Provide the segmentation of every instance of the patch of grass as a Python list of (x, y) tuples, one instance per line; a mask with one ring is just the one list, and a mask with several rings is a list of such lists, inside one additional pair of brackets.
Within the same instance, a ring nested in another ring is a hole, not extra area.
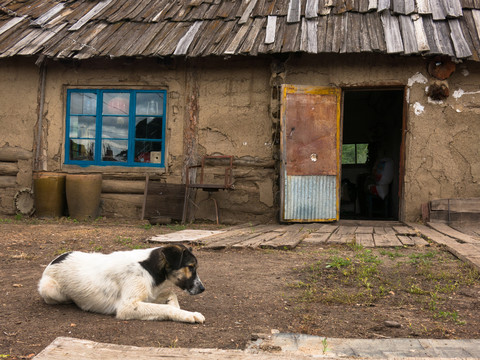
[(349, 258), (344, 258), (336, 256), (334, 256), (330, 258), (329, 262), (327, 262), (326, 268), (333, 268), (340, 269), (340, 268), (349, 266), (353, 263), (352, 262)]
[[(418, 248), (412, 254), (412, 248), (378, 249), (368, 249), (352, 243), (345, 246), (335, 246), (323, 250), (318, 254), (319, 259), (311, 263), (306, 263), (295, 270), (299, 275), (299, 280), (291, 285), (296, 291), (298, 301), (303, 303), (307, 309), (315, 304), (321, 303), (329, 305), (369, 306), (391, 297), (396, 306), (422, 308), (426, 315), (439, 322), (439, 328), (442, 328), (442, 323), (453, 322), (458, 325), (464, 325), (461, 312), (447, 307), (451, 302), (451, 298), (463, 286), (472, 286), (480, 283), (479, 272), (464, 264), (450, 254), (441, 250)], [(384, 262), (388, 257), (388, 262)]]
[(384, 249), (380, 249), (379, 252), (380, 254), (384, 256), (388, 256), (391, 259), (399, 258), (401, 257), (405, 257), (405, 255), (400, 252), (398, 248), (394, 248), (396, 249), (393, 251), (388, 250)]

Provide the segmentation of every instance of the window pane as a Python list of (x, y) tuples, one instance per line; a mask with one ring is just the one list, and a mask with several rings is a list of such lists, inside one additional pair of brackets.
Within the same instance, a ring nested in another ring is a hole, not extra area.
[(344, 144), (342, 147), (342, 164), (355, 164), (355, 144)]
[(102, 119), (102, 138), (117, 138), (124, 139), (128, 138), (128, 117), (112, 116), (104, 116)]
[(94, 157), (94, 140), (80, 140), (74, 139), (76, 140), (70, 140), (70, 149), (69, 160), (80, 160), (93, 161)]
[(114, 92), (116, 93), (104, 93), (103, 98), (103, 115), (128, 115), (129, 111), (130, 96), (129, 93), (120, 93)]
[(367, 162), (368, 154), (368, 144), (357, 144), (357, 164), (364, 164)]
[(136, 98), (136, 115), (152, 115), (163, 116), (163, 93), (143, 92), (141, 93), (137, 93)]
[(135, 137), (138, 139), (162, 139), (163, 121), (162, 117), (136, 117), (136, 130)]
[(144, 163), (161, 163), (162, 153), (161, 154), (162, 147), (162, 142), (144, 141), (135, 141), (135, 157), (134, 161)]
[(92, 139), (95, 138), (95, 117), (87, 116), (70, 116), (70, 132), (69, 134), (70, 138), (88, 138)]
[(127, 149), (128, 149), (128, 140), (102, 140), (102, 161), (111, 161), (126, 162), (128, 153)]
[(95, 93), (73, 92), (71, 93), (70, 108), (70, 114), (75, 114), (96, 115), (96, 106), (97, 96)]

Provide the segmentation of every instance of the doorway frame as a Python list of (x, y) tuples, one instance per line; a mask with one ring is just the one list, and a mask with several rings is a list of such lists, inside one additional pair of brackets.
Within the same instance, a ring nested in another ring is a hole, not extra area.
[[(405, 205), (404, 197), (405, 189), (404, 183), (405, 177), (406, 149), (406, 135), (408, 131), (407, 127), (408, 105), (407, 97), (408, 95), (408, 88), (405, 84), (395, 84), (369, 85), (347, 86), (343, 86), (339, 87), (341, 91), (340, 131), (340, 160), (342, 155), (341, 153), (343, 142), (344, 123), (345, 101), (345, 93), (353, 91), (386, 91), (397, 90), (402, 92), (402, 115), (401, 136), (399, 153), (398, 176), (398, 221), (403, 221), (404, 217)], [(342, 166), (340, 163), (340, 179), (342, 175)], [(340, 214), (338, 219), (342, 220)], [(341, 194), (341, 188), (339, 192)]]

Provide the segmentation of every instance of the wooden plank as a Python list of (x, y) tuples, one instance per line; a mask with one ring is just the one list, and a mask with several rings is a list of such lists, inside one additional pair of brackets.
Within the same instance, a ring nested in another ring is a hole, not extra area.
[(453, 212), (480, 212), (480, 198), (467, 198), (463, 199), (450, 199), (432, 200), (431, 203), (431, 211), (442, 210), (449, 210)]
[(441, 0), (429, 0), (433, 18), (433, 20), (443, 20), (446, 18), (446, 14), (445, 10), (443, 6), (443, 1)]
[(448, 17), (453, 17), (457, 18), (463, 16), (462, 7), (460, 0), (443, 0), (443, 6)]
[(449, 19), (448, 21), (451, 31), (450, 36), (452, 40), (456, 56), (459, 58), (464, 58), (468, 57), (472, 55), (470, 48), (465, 38), (458, 19)]
[(417, 10), (418, 14), (431, 14), (430, 4), (429, 0), (416, 0)]
[(390, 235), (394, 235), (396, 234), (395, 230), (391, 227), (384, 227), (385, 233), (385, 234)]
[(322, 16), (318, 18), (317, 31), (317, 53), (320, 53), (325, 52), (325, 42), (327, 31), (327, 18), (326, 16)]
[(253, 23), (253, 19), (250, 18), (246, 23), (242, 25), (237, 33), (224, 52), (226, 54), (234, 54), (242, 41), (243, 41), (245, 36), (249, 30), (252, 23)]
[(371, 52), (372, 50), (368, 28), (368, 23), (367, 16), (363, 14), (360, 17), (361, 24), (360, 25), (360, 48), (362, 52)]
[(368, 247), (370, 248), (375, 246), (374, 240), (373, 238), (373, 234), (365, 233), (358, 233), (356, 234), (355, 235), (355, 240), (356, 244), (360, 245), (364, 247)]
[(411, 16), (400, 15), (399, 18), (404, 48), (404, 53), (407, 54), (417, 53), (418, 50), (415, 27), (412, 20)]
[(185, 34), (179, 41), (174, 51), (174, 55), (185, 55), (187, 52), (196, 35), (203, 23), (203, 21), (197, 21), (193, 23)]
[(325, 224), (321, 224), (321, 226), (314, 232), (321, 233), (333, 233), (338, 227), (338, 225)]
[(98, 3), (87, 13), (79, 20), (68, 29), (70, 31), (75, 31), (79, 29), (83, 26), (89, 21), (96, 15), (99, 13), (110, 4), (113, 0), (105, 0)]
[(396, 235), (382, 234), (373, 234), (375, 245), (377, 247), (393, 247), (402, 246), (402, 244), (398, 239)]
[(399, 53), (404, 51), (402, 39), (398, 18), (395, 16), (389, 15), (391, 14), (388, 11), (382, 12), (381, 17), (382, 24), (384, 31), (387, 50), (388, 53)]
[(355, 230), (355, 234), (373, 234), (374, 230), (375, 229), (371, 226), (360, 226)]
[(306, 232), (298, 231), (288, 231), (284, 234), (276, 237), (268, 241), (262, 243), (260, 247), (265, 248), (272, 248), (289, 250), (294, 248), (308, 235)]
[(429, 48), (427, 38), (423, 24), (423, 18), (417, 14), (413, 14), (412, 17), (415, 34), (415, 36), (417, 43), (417, 48), (419, 52), (423, 52), (428, 51), (431, 49)]
[(211, 236), (211, 237), (204, 239), (204, 248), (215, 249), (221, 249), (232, 246), (253, 236), (256, 235), (252, 230), (252, 228), (243, 226), (243, 227), (237, 229), (231, 230), (221, 234)]
[(316, 232), (310, 234), (306, 237), (304, 238), (303, 242), (308, 243), (318, 244), (321, 243), (326, 243), (331, 234), (332, 233), (320, 233)]
[(237, 53), (250, 53), (254, 46), (259, 33), (264, 23), (264, 19), (263, 17), (259, 17), (254, 19), (253, 23), (247, 37), (245, 39), (243, 43), (239, 49), (238, 49)]
[(473, 16), (472, 11), (466, 10), (462, 13), (464, 13), (463, 19), (461, 23), (462, 28), (465, 35), (467, 38), (467, 34), (470, 39), (469, 44), (470, 42), (473, 50), (475, 50), (473, 56), (474, 56), (474, 60), (479, 61), (480, 55), (480, 40), (478, 36), (476, 25)]
[(338, 235), (353, 234), (354, 234), (357, 228), (356, 226), (342, 226), (344, 225), (340, 226), (339, 227), (335, 233)]
[(455, 52), (450, 39), (450, 29), (447, 21), (434, 21), (433, 24), (436, 29), (437, 35), (439, 37), (441, 46), (442, 52), (451, 56), (455, 56)]
[(318, 0), (307, 0), (305, 10), (305, 16), (308, 20), (309, 19), (317, 18), (318, 14)]
[(307, 45), (306, 50), (308, 53), (312, 53), (316, 54), (317, 52), (317, 41), (318, 31), (317, 29), (318, 23), (317, 19), (306, 19)]
[(250, 247), (252, 248), (261, 247), (266, 243), (270, 241), (279, 236), (278, 233), (274, 232), (266, 232), (268, 233), (263, 233), (255, 234), (238, 243), (232, 245), (233, 248)]
[(435, 27), (431, 16), (425, 16), (421, 18), (423, 19), (423, 24), (426, 36), (430, 50), (430, 53), (435, 54), (443, 53), (442, 52), (441, 45), (439, 42), (439, 36), (437, 33), (436, 27)]
[(178, 220), (182, 220), (184, 208), (185, 192), (185, 185), (181, 184), (172, 184), (160, 183), (157, 181), (148, 180), (147, 191), (145, 202), (144, 218), (148, 219), (152, 219), (156, 217), (164, 217)]
[(441, 223), (429, 222), (428, 225), (429, 226), (434, 229), (445, 235), (455, 238), (462, 241), (463, 242), (467, 243), (480, 244), (480, 239), (476, 239), (472, 237), (467, 234), (465, 234), (452, 228), (446, 224)]
[(327, 242), (329, 244), (345, 244), (354, 242), (355, 238), (355, 236), (353, 233), (349, 234), (339, 234), (335, 233), (331, 235)]
[(293, 23), (300, 22), (301, 10), (301, 4), (300, 0), (289, 0), (289, 4), (287, 16), (287, 23)]
[(277, 17), (275, 16), (268, 16), (267, 19), (267, 23), (265, 39), (265, 44), (271, 44), (275, 42), (276, 27), (276, 23)]
[(376, 226), (375, 228), (374, 226), (374, 233), (377, 234), (383, 235), (387, 233), (386, 232), (385, 227), (380, 227)]
[(393, 226), (393, 228), (396, 232), (397, 234), (404, 235), (415, 235), (416, 233), (413, 229), (407, 226)]
[(415, 241), (414, 238), (406, 235), (397, 235), (397, 237), (401, 243), (405, 246), (411, 246), (415, 245)]
[[(277, 353), (272, 354), (267, 352), (251, 353), (240, 350), (205, 349), (183, 348), (138, 347), (133, 346), (110, 344), (72, 338), (58, 337), (54, 341), (38, 354), (35, 356), (35, 360), (95, 360), (99, 359), (108, 360), (128, 359), (145, 360), (171, 359), (180, 360), (242, 360), (246, 359), (259, 360), (292, 359), (292, 355)], [(296, 354), (294, 359), (303, 360), (311, 359), (311, 357)]]
[(250, 0), (250, 1), (247, 6), (240, 19), (238, 22), (240, 24), (245, 24), (250, 18), (251, 13), (257, 2), (257, 0)]

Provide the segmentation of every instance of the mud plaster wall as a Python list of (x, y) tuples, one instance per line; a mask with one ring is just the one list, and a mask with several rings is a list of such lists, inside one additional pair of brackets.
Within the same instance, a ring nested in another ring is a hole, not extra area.
[[(181, 59), (169, 60), (129, 60), (72, 62), (68, 61), (47, 61), (45, 98), (43, 116), (43, 141), (39, 157), (43, 160), (43, 167), (39, 170), (70, 173), (83, 172), (99, 172), (103, 173), (102, 202), (102, 215), (121, 217), (140, 217), (146, 171), (154, 180), (171, 183), (184, 183), (185, 147), (184, 130), (191, 122), (189, 110), (190, 92), (194, 84), (199, 90), (198, 99), (199, 109), (196, 132), (194, 161), (199, 161), (202, 155), (230, 154), (235, 156), (235, 191), (214, 193), (219, 205), (222, 222), (236, 222), (249, 220), (260, 216), (262, 220), (274, 218), (274, 197), (273, 192), (275, 177), (272, 155), (272, 125), (268, 114), (269, 102), (269, 63), (261, 60), (239, 61), (233, 65), (221, 59), (202, 61), (198, 64)], [(75, 87), (106, 88), (158, 88), (167, 90), (166, 169), (107, 167), (81, 167), (64, 164), (65, 114), (66, 89)], [(12, 131), (4, 134), (3, 143), (28, 145), (31, 150), (36, 148), (34, 136), (37, 118), (37, 100), (39, 69), (30, 61), (26, 61), (13, 71), (6, 66), (1, 67), (8, 73), (18, 75), (6, 77), (12, 81), (1, 90), (11, 95), (4, 97), (13, 106), (2, 113), (15, 114), (22, 108), (23, 113), (13, 118), (9, 117)], [(213, 220), (215, 216), (211, 203), (201, 201), (207, 194), (199, 192), (197, 201), (202, 207), (196, 211), (196, 217)], [(23, 186), (32, 187), (32, 161), (26, 167), (30, 172)], [(29, 89), (29, 95), (19, 97), (13, 94), (23, 91), (23, 86)], [(24, 118), (30, 119), (27, 128), (20, 127)], [(14, 210), (11, 206), (0, 211), (10, 213)], [(18, 78), (20, 73), (25, 75), (23, 84)], [(25, 100), (34, 105), (26, 106)]]
[[(234, 179), (235, 187), (233, 191), (213, 193), (209, 195), (215, 198), (219, 204), (221, 221), (228, 222), (248, 221), (252, 220), (261, 221), (273, 220), (275, 216), (274, 182), (276, 178), (273, 159), (274, 145), (272, 141), (272, 121), (269, 115), (270, 77), (269, 67), (270, 61), (260, 59), (252, 61), (244, 59), (221, 60), (211, 61), (200, 61), (197, 65), (201, 70), (198, 75), (199, 93), (198, 155), (235, 155)], [(197, 203), (201, 206), (195, 211), (200, 216), (205, 216), (210, 219), (214, 219), (214, 208), (212, 202), (207, 201), (208, 194), (200, 191), (197, 195)]]
[[(143, 196), (143, 182), (145, 169), (126, 169), (109, 167), (93, 168), (81, 168), (63, 165), (64, 120), (65, 86), (108, 87), (112, 86), (166, 88), (168, 92), (167, 105), (167, 139), (166, 170), (150, 170), (158, 180), (179, 183), (183, 182), (184, 148), (184, 125), (190, 120), (187, 110), (189, 81), (196, 81), (198, 85), (198, 122), (196, 126), (197, 143), (195, 155), (198, 159), (204, 154), (233, 154), (239, 162), (234, 171), (236, 189), (232, 193), (221, 192), (213, 194), (219, 202), (221, 219), (227, 222), (239, 222), (252, 219), (276, 220), (277, 177), (276, 162), (278, 148), (274, 142), (277, 134), (276, 120), (271, 117), (271, 59), (211, 59), (195, 61), (196, 77), (188, 76), (190, 70), (183, 60), (165, 62), (153, 60), (127, 61), (48, 62), (47, 70), (43, 133), (47, 135), (44, 148), (46, 170), (76, 172), (103, 171), (105, 181), (102, 195), (104, 216), (138, 217)], [(280, 80), (290, 84), (347, 87), (366, 87), (391, 85), (407, 87), (407, 127), (405, 153), (405, 171), (401, 219), (414, 220), (419, 217), (421, 204), (435, 198), (480, 196), (480, 167), (479, 163), (480, 105), (480, 65), (476, 63), (457, 64), (457, 71), (445, 82), (450, 90), (450, 96), (442, 102), (435, 102), (428, 98), (426, 91), (435, 80), (426, 72), (426, 63), (423, 59), (386, 57), (372, 55), (315, 57), (303, 55), (290, 57), (282, 68)], [(9, 130), (0, 132), (0, 148), (7, 146), (22, 149), (34, 155), (39, 71), (33, 60), (1, 60), (0, 73), (3, 79), (0, 87), (1, 123), (3, 128)], [(0, 189), (2, 200), (0, 207), (1, 213), (11, 213), (13, 194), (18, 188), (31, 186), (33, 158), (16, 161), (19, 170), (13, 175), (14, 184)], [(212, 205), (207, 201), (200, 202), (208, 196), (200, 192), (198, 199), (201, 205), (197, 212), (198, 217), (213, 219)], [(136, 191), (121, 191), (115, 181), (124, 181), (135, 184)]]
[(473, 62), (458, 64), (455, 73), (444, 83), (449, 87), (451, 95), (444, 101), (432, 101), (426, 93), (430, 85), (439, 81), (428, 74), (425, 60), (417, 58), (405, 58), (383, 57), (372, 55), (350, 56), (322, 56), (321, 58), (305, 56), (293, 56), (287, 61), (286, 82), (293, 84), (328, 86), (335, 86), (343, 88), (356, 87), (368, 87), (400, 85), (407, 87), (407, 97), (405, 167), (403, 198), (401, 202), (400, 215), (402, 220), (413, 221), (421, 216), (421, 204), (433, 199), (443, 198), (480, 196), (480, 116), (480, 91), (478, 85), (480, 81), (480, 65)]
[(3, 59), (0, 63), (0, 127), (0, 150), (7, 150), (13, 154), (6, 159), (0, 159), (0, 212), (10, 214), (14, 213), (14, 196), (19, 189), (30, 187), (31, 182), (33, 155), (34, 129), (37, 119), (37, 96), (39, 68), (33, 65), (32, 61)]

